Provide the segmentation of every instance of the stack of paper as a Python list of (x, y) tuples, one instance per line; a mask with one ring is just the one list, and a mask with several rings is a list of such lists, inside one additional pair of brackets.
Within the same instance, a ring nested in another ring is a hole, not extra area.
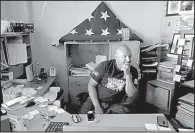
[(143, 66), (148, 67), (153, 67), (158, 65), (158, 62), (152, 62), (154, 63), (146, 64), (142, 64)]
[(89, 76), (90, 75), (90, 71), (89, 70), (85, 68), (81, 68), (71, 67), (70, 71), (72, 76)]
[(26, 44), (22, 43), (20, 44), (8, 44), (8, 53), (9, 57), (10, 65), (17, 65), (21, 63), (26, 63), (27, 61), (27, 53)]
[(188, 93), (188, 94), (184, 96), (179, 99), (179, 105), (177, 107), (178, 110), (176, 114), (176, 118), (183, 126), (187, 127), (194, 128), (194, 94), (190, 93)]
[(91, 72), (92, 70), (98, 65), (93, 62), (89, 62), (91, 63), (87, 63), (86, 66)]

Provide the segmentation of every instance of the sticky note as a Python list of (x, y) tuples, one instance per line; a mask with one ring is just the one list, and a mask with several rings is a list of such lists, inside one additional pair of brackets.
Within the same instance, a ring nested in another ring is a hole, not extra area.
[(39, 90), (43, 88), (43, 86), (40, 86), (36, 89)]
[(178, 128), (179, 132), (185, 131), (183, 132), (189, 131), (190, 132), (194, 132), (194, 129), (188, 129)]
[(145, 127), (149, 130), (158, 130), (156, 124), (145, 124)]
[(134, 79), (134, 84), (138, 85), (137, 84), (137, 81), (138, 83), (137, 79)]
[(45, 104), (40, 104), (39, 107), (43, 108), (49, 105)]
[(32, 120), (34, 117), (34, 115), (26, 114), (22, 117), (23, 119)]
[(54, 111), (57, 112), (59, 114), (65, 112), (62, 108), (60, 108)]
[(43, 97), (37, 97), (33, 100), (36, 102), (40, 102), (40, 103), (48, 101), (48, 99)]
[(165, 127), (159, 126), (157, 125), (158, 128), (162, 131), (171, 131), (173, 130), (169, 127)]
[(33, 116), (39, 113), (39, 111), (37, 110), (33, 110), (35, 111), (28, 112), (28, 114), (33, 115)]
[(181, 67), (180, 65), (176, 65), (175, 70), (177, 72), (179, 72)]
[(55, 110), (59, 107), (53, 105), (49, 105), (51, 106), (48, 106), (48, 110), (50, 111)]
[(193, 61), (194, 60), (190, 60), (190, 58), (187, 62), (187, 66), (191, 66)]
[(183, 46), (185, 43), (185, 39), (178, 39), (178, 46)]
[(181, 78), (181, 75), (175, 74), (174, 79), (172, 80), (179, 82), (180, 82)]
[(182, 53), (183, 47), (178, 47), (177, 54), (181, 54)]

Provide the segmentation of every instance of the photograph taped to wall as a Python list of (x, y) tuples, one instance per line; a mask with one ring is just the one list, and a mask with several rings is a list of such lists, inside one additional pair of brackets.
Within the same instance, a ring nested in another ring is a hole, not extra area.
[(180, 16), (180, 19), (178, 24), (179, 30), (192, 30), (194, 27), (194, 15), (182, 15), (184, 16)]
[(174, 53), (172, 54), (176, 53), (177, 49), (178, 39), (180, 38), (180, 34), (179, 33), (175, 33), (174, 32), (172, 41), (171, 45), (171, 49), (170, 53)]
[(184, 52), (184, 55), (187, 55), (189, 57), (193, 57), (194, 55), (194, 34), (184, 34), (184, 38), (186, 39), (184, 49), (186, 52)]
[(194, 1), (167, 1), (166, 16), (182, 15), (183, 14), (194, 14)]

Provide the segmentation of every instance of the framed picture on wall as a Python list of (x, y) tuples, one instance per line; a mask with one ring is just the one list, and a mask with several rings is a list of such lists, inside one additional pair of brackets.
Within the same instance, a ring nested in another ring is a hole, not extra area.
[(166, 10), (166, 16), (172, 16), (179, 15), (179, 13), (178, 13), (180, 10), (180, 6), (181, 2), (179, 1), (167, 1)]
[(171, 45), (171, 49), (170, 53), (174, 53), (172, 54), (176, 53), (177, 49), (178, 39), (180, 38), (180, 34), (179, 33), (175, 33), (174, 32), (172, 41)]
[(180, 1), (180, 9), (179, 13), (182, 14), (194, 14), (194, 1)]
[(166, 10), (166, 16), (173, 16), (183, 14), (194, 14), (194, 1), (167, 1)]

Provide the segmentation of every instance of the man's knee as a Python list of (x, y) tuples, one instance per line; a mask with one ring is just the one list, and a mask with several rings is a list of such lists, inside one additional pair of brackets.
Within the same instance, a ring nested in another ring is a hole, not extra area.
[(87, 114), (87, 112), (93, 110), (93, 104), (90, 98), (87, 98), (87, 99), (82, 105), (80, 109), (79, 114)]

